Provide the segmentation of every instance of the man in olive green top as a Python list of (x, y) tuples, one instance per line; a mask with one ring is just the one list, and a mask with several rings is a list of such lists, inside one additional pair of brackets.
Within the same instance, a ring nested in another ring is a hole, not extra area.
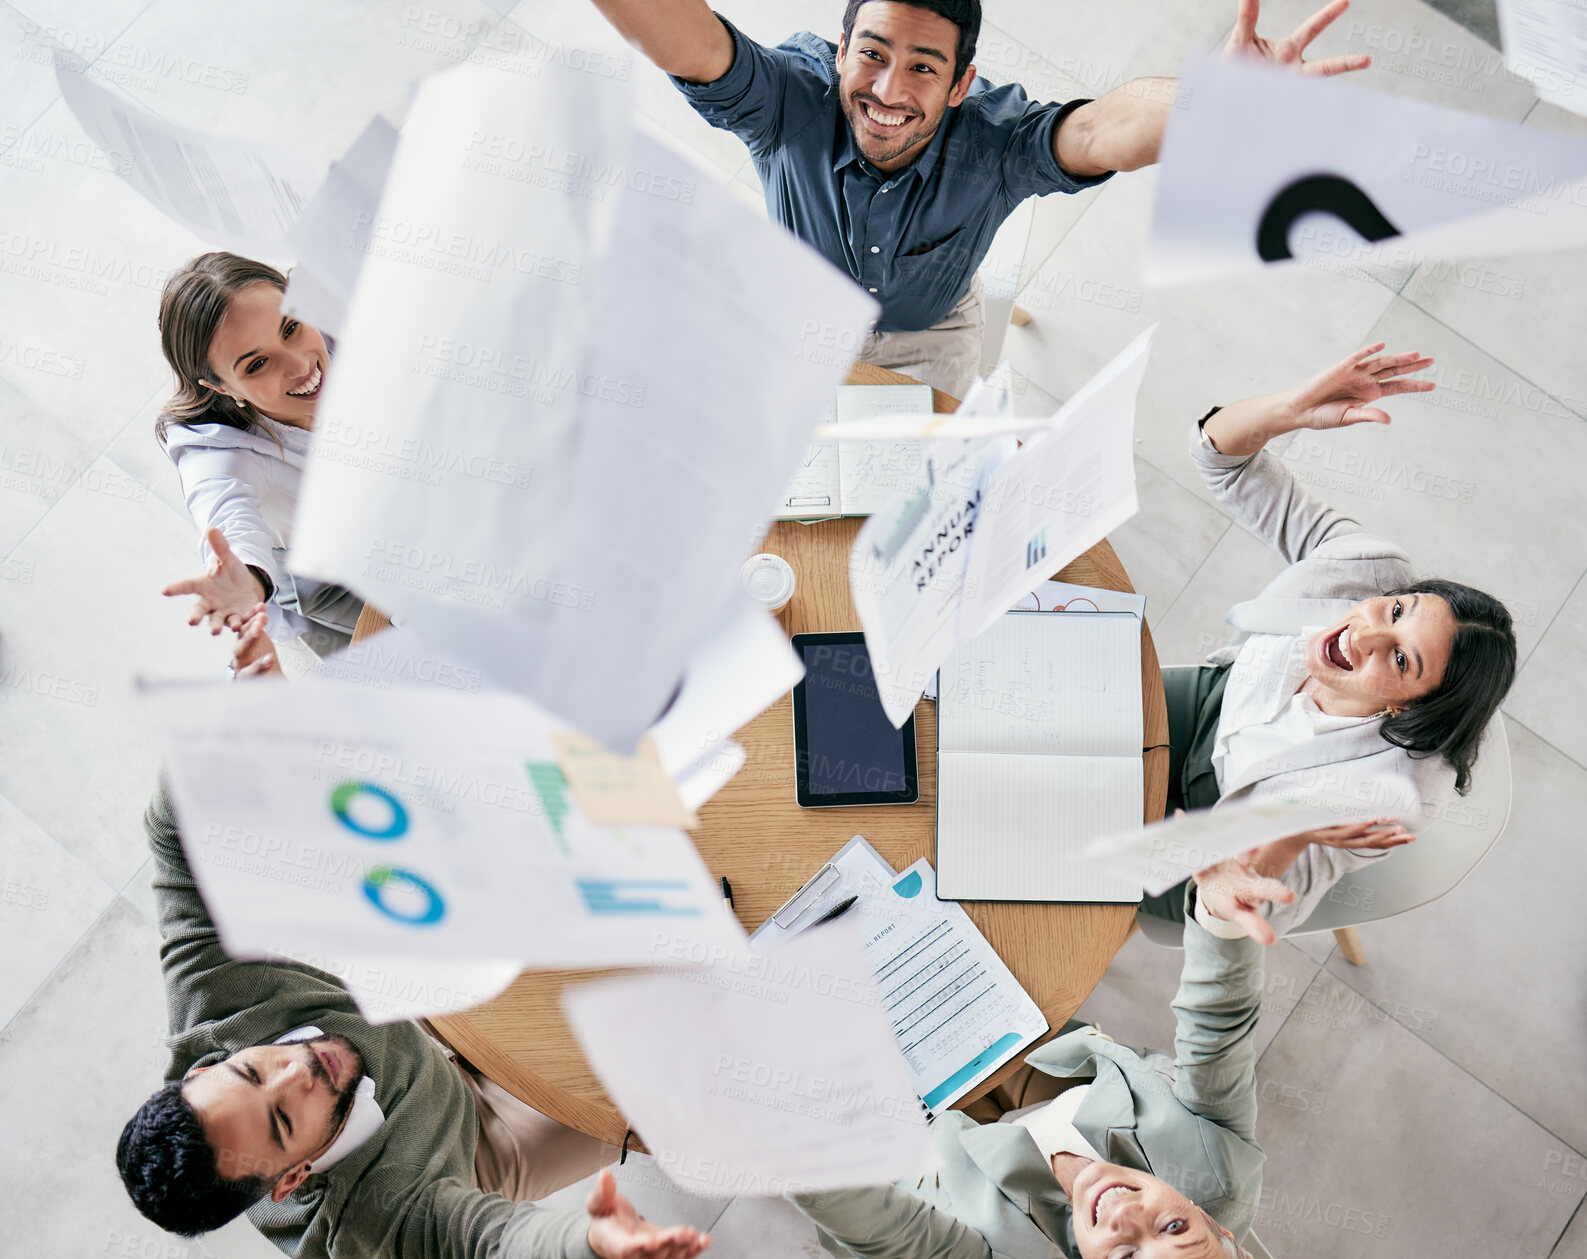
[(528, 1183), (519, 1169), (475, 1175), (483, 1127), (501, 1123), (446, 1049), (411, 1021), (376, 1027), (361, 1018), (347, 991), (330, 975), (302, 964), (232, 960), (224, 951), (186, 861), (170, 802), (162, 788), (146, 812), (145, 825), (153, 851), (172, 1056), (166, 1084), (128, 1122), (117, 1148), (117, 1165), (135, 1205), (158, 1226), (189, 1237), (214, 1229), (243, 1212), (280, 1250), (303, 1259), (530, 1259), (691, 1259), (710, 1245), (708, 1237), (689, 1227), (661, 1228), (640, 1218), (605, 1170), (584, 1211), (543, 1209), (489, 1190)]

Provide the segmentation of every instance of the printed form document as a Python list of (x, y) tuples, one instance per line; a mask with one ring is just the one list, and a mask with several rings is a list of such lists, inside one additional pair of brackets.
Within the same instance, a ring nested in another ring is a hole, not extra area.
[[(899, 875), (861, 836), (856, 836), (750, 938), (753, 945), (774, 950), (818, 924), (816, 935), (850, 919), (859, 923), (868, 960), (922, 1104), (932, 1113), (945, 1109), (1045, 1033), (1049, 1026), (1038, 1008), (959, 905), (937, 899), (936, 875), (924, 858)], [(821, 916), (850, 896), (858, 897), (852, 908), (831, 923), (820, 923)]]

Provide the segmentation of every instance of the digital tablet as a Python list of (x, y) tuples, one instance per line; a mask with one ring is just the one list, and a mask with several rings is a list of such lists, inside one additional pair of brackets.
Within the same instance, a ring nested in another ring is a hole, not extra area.
[(795, 634), (791, 640), (807, 671), (793, 693), (797, 801), (803, 807), (909, 804), (919, 800), (914, 715), (899, 729), (894, 728), (882, 707), (862, 632)]

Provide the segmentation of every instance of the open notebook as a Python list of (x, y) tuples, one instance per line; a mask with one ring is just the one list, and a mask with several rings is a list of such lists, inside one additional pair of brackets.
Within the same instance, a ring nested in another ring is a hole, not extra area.
[(1009, 612), (981, 636), (959, 646), (942, 668), (939, 682), (936, 847), (939, 895), (953, 900), (1131, 902), (1141, 898), (1141, 885), (1089, 864), (1079, 855), (1091, 839), (1141, 825), (1143, 788), (1140, 617), (1126, 613)]
[[(777, 519), (804, 519), (870, 515), (886, 504), (898, 491), (924, 478), (925, 443), (917, 440), (812, 443), (808, 448), (779, 508)], [(889, 414), (929, 414), (933, 408), (933, 396), (929, 385), (840, 385), (833, 416), (837, 425)]]

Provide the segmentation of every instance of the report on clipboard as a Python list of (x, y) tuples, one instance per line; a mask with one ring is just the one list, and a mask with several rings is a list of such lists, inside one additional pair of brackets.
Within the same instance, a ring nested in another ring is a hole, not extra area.
[(853, 916), (862, 928), (865, 948), (918, 1094), (930, 1114), (945, 1109), (1046, 1032), (1049, 1026), (1038, 1008), (958, 904), (936, 900), (934, 868), (923, 858), (900, 875), (858, 834), (752, 935), (751, 941), (763, 949), (789, 939), (818, 922), (850, 897), (857, 898), (845, 916)]

